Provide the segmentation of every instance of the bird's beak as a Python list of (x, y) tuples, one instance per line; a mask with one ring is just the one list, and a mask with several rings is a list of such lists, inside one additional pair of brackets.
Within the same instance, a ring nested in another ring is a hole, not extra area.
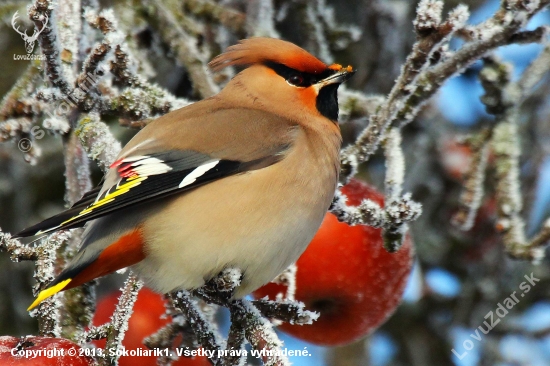
[(356, 73), (351, 66), (343, 67), (341, 65), (336, 64), (328, 67), (337, 72), (319, 81), (315, 85), (319, 91), (321, 89), (325, 86), (332, 84), (340, 84), (348, 80)]

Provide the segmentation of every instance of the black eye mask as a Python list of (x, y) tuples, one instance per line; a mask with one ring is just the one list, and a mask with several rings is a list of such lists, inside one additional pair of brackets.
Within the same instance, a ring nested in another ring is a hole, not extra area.
[(337, 72), (328, 68), (321, 73), (315, 74), (304, 72), (299, 71), (278, 63), (272, 62), (264, 62), (265, 65), (273, 70), (279, 75), (285, 79), (289, 84), (299, 87), (308, 87), (327, 77)]

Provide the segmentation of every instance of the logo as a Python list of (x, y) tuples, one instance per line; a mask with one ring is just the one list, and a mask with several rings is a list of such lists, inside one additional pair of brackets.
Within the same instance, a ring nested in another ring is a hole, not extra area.
[(35, 28), (33, 34), (30, 36), (28, 36), (26, 28), (24, 32), (20, 31), (19, 26), (15, 23), (19, 16), (17, 10), (12, 18), (11, 24), (13, 29), (19, 34), (20, 34), (25, 43), (25, 47), (28, 55), (14, 55), (14, 60), (19, 59), (31, 60), (32, 59), (45, 59), (43, 55), (40, 55), (33, 57), (35, 55), (31, 55), (34, 49), (35, 43), (38, 37), (44, 30), (47, 26), (49, 19), (45, 14), (42, 19), (38, 20), (42, 22), (42, 26), (40, 30)]

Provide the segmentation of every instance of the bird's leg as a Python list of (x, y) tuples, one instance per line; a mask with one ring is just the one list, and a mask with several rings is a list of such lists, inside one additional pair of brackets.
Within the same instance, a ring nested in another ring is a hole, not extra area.
[(242, 278), (242, 273), (239, 269), (233, 268), (228, 268), (219, 273), (219, 274), (211, 279), (193, 293), (198, 297), (209, 303), (229, 307), (229, 305), (236, 289), (240, 285)]

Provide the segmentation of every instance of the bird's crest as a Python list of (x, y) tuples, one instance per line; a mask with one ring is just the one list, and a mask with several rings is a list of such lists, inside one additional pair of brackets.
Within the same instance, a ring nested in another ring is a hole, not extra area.
[(237, 44), (230, 47), (223, 53), (214, 58), (209, 64), (210, 68), (214, 71), (218, 71), (229, 66), (249, 66), (253, 64), (268, 62), (273, 62), (278, 63), (299, 71), (314, 74), (322, 73), (329, 67), (324, 63), (303, 49), (289, 42), (272, 38), (256, 37), (242, 40)]

